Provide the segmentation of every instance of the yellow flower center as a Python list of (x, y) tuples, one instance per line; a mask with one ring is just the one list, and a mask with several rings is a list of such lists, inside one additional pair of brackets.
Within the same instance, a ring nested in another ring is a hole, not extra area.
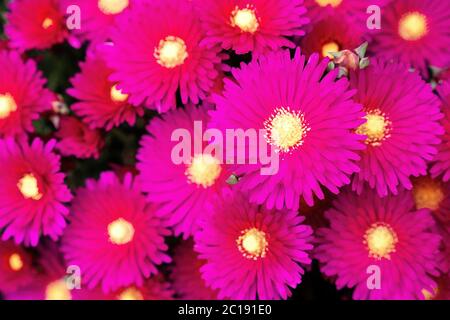
[(114, 244), (119, 245), (123, 245), (131, 242), (134, 236), (135, 230), (132, 224), (124, 219), (120, 218), (112, 222), (108, 226), (108, 233), (110, 241)]
[(248, 229), (242, 231), (241, 234), (237, 240), (237, 244), (238, 248), (245, 258), (256, 260), (259, 258), (265, 258), (268, 248), (268, 244), (265, 232), (262, 231), (256, 228), (252, 228)]
[(113, 15), (118, 14), (125, 10), (129, 5), (129, 0), (99, 0), (98, 3), (98, 7), (100, 11), (107, 15)]
[(426, 16), (418, 12), (410, 12), (403, 15), (399, 22), (398, 32), (401, 38), (408, 41), (414, 41), (419, 40), (425, 36), (428, 33), (427, 18)]
[(17, 185), (17, 186), (19, 190), (22, 194), (25, 199), (40, 200), (43, 196), (39, 189), (37, 180), (33, 174), (25, 174), (19, 181)]
[(45, 292), (45, 299), (48, 300), (72, 300), (72, 296), (70, 291), (67, 286), (65, 281), (62, 279), (63, 280), (58, 280), (51, 283), (47, 285)]
[(48, 29), (52, 26), (54, 25), (54, 21), (50, 18), (46, 18), (46, 20), (45, 18), (42, 24), (42, 27), (47, 30)]
[(341, 4), (343, 0), (316, 0), (316, 3), (322, 7), (324, 7), (328, 5), (331, 5), (333, 7), (337, 7)]
[(340, 50), (340, 49), (339, 45), (335, 42), (331, 41), (332, 42), (325, 43), (322, 47), (322, 55), (323, 57), (327, 57), (331, 59), (334, 59), (333, 55), (330, 53), (335, 52), (339, 52)]
[(439, 290), (436, 286), (436, 288), (434, 288), (433, 292), (431, 292), (426, 289), (422, 289), (422, 291), (421, 291), (426, 301), (427, 300), (433, 300), (439, 294)]
[(441, 202), (444, 200), (445, 196), (441, 186), (439, 182), (430, 178), (427, 177), (423, 178), (419, 178), (414, 184), (413, 190), (413, 194), (417, 210), (419, 209), (427, 208), (434, 211), (439, 209)]
[(169, 69), (174, 68), (183, 64), (188, 57), (187, 47), (183, 39), (173, 36), (169, 36), (164, 39), (160, 41), (158, 47), (155, 48), (154, 55), (158, 64)]
[(231, 15), (231, 24), (233, 27), (237, 27), (243, 32), (254, 33), (258, 30), (259, 26), (258, 18), (257, 18), (255, 10), (251, 6), (247, 5), (247, 7), (243, 9), (235, 8)]
[(369, 252), (369, 256), (379, 260), (383, 258), (390, 259), (390, 254), (395, 252), (395, 247), (398, 241), (397, 235), (394, 231), (389, 225), (381, 223), (374, 223), (366, 232), (364, 238), (364, 242), (367, 246)]
[(211, 187), (216, 181), (220, 175), (222, 169), (220, 163), (218, 159), (208, 154), (198, 155), (194, 156), (191, 162), (186, 171), (189, 182), (196, 184), (205, 188)]
[(273, 114), (264, 124), (266, 131), (266, 139), (268, 143), (276, 147), (280, 152), (290, 152), (303, 144), (305, 136), (310, 129), (306, 124), (303, 114), (299, 112), (291, 111), (289, 107), (288, 108), (280, 107), (282, 108), (277, 108)]
[(123, 92), (119, 89), (117, 89), (117, 85), (115, 85), (111, 87), (110, 94), (112, 101), (119, 103), (125, 102), (128, 99), (129, 95), (127, 94), (121, 93)]
[(10, 94), (6, 93), (7, 94), (0, 94), (0, 121), (1, 119), (5, 119), (10, 116), (9, 115), (17, 110), (17, 105), (14, 99)]
[(24, 264), (21, 256), (17, 253), (13, 253), (9, 258), (9, 265), (12, 271), (19, 271), (23, 268)]
[(120, 300), (144, 300), (144, 298), (141, 292), (137, 289), (133, 287), (131, 287), (124, 290), (118, 295), (117, 299)]
[(357, 128), (356, 133), (362, 135), (366, 135), (367, 137), (364, 143), (374, 146), (380, 146), (383, 141), (390, 137), (391, 126), (391, 122), (389, 120), (381, 111), (377, 109), (370, 112), (365, 116), (366, 122)]

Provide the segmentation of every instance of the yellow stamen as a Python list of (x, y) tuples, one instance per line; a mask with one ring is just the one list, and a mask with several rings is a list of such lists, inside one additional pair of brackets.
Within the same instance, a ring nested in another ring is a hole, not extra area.
[(54, 21), (50, 18), (47, 18), (43, 21), (42, 26), (44, 29), (48, 29), (52, 26), (54, 25)]
[(123, 245), (131, 242), (134, 236), (135, 230), (132, 224), (124, 219), (120, 218), (112, 222), (108, 226), (108, 233), (110, 241), (114, 244), (119, 245)]
[(5, 119), (12, 113), (16, 111), (17, 109), (17, 105), (13, 97), (8, 93), (4, 94), (0, 94), (0, 120)]
[(389, 259), (391, 253), (395, 252), (395, 247), (398, 241), (397, 235), (394, 231), (389, 225), (382, 223), (374, 223), (366, 232), (364, 238), (364, 243), (367, 247), (369, 252), (369, 256), (376, 259), (381, 260), (382, 258)]
[(131, 287), (124, 290), (118, 295), (117, 299), (120, 300), (144, 300), (144, 298), (141, 292), (137, 289), (133, 287)]
[(331, 53), (339, 52), (340, 50), (340, 49), (339, 45), (335, 42), (331, 41), (332, 42), (325, 43), (322, 47), (322, 55), (323, 57), (327, 57), (331, 59), (334, 59), (333, 55)]
[(129, 95), (127, 94), (122, 93), (122, 91), (118, 89), (117, 90), (117, 85), (115, 85), (111, 87), (110, 94), (111, 100), (115, 102), (120, 103), (124, 102), (128, 99)]
[(356, 133), (362, 135), (366, 135), (367, 137), (364, 143), (374, 146), (380, 146), (383, 141), (390, 137), (391, 126), (391, 122), (389, 120), (380, 110), (376, 109), (369, 112), (365, 115), (366, 122), (357, 128)]
[(98, 3), (98, 7), (100, 11), (107, 15), (113, 15), (118, 14), (124, 11), (129, 5), (129, 0), (99, 0)]
[(188, 57), (187, 47), (183, 39), (173, 36), (167, 36), (166, 38), (160, 41), (158, 47), (155, 48), (154, 55), (158, 64), (169, 69), (174, 68), (183, 64)]
[(12, 271), (19, 271), (23, 268), (24, 264), (24, 263), (21, 256), (17, 253), (13, 253), (9, 258), (9, 265)]
[(310, 129), (306, 124), (303, 114), (299, 112), (291, 111), (289, 107), (287, 108), (282, 107), (276, 109), (272, 116), (263, 124), (267, 132), (266, 137), (267, 142), (275, 147), (282, 152), (290, 152), (303, 144), (305, 136)]
[(237, 27), (243, 32), (254, 33), (258, 30), (259, 26), (258, 19), (256, 15), (255, 9), (254, 9), (248, 5), (243, 9), (239, 9), (239, 7), (235, 8), (231, 15), (231, 24), (233, 27)]
[(418, 12), (410, 12), (403, 15), (399, 22), (398, 32), (401, 38), (408, 41), (414, 41), (419, 40), (425, 36), (428, 33), (427, 18), (426, 16)]
[(333, 7), (337, 7), (341, 4), (343, 0), (316, 0), (316, 3), (322, 7), (324, 7), (328, 5), (331, 5)]
[(421, 209), (426, 208), (434, 211), (439, 209), (441, 203), (445, 197), (442, 187), (439, 181), (434, 180), (428, 177), (421, 177), (414, 182), (413, 193), (414, 198), (417, 209)]
[(238, 248), (245, 258), (256, 260), (259, 258), (263, 258), (266, 256), (268, 248), (268, 243), (265, 232), (262, 231), (256, 228), (247, 229), (242, 231), (238, 239), (236, 240)]
[(202, 155), (196, 155), (192, 160), (186, 171), (189, 182), (196, 184), (205, 188), (211, 187), (216, 181), (219, 177), (221, 173), (222, 169), (220, 163), (218, 159), (208, 154), (204, 154)]
[(51, 283), (47, 285), (45, 292), (45, 296), (46, 300), (72, 300), (72, 296), (70, 291), (67, 286), (65, 281), (62, 279), (63, 280), (58, 280)]
[(439, 292), (439, 290), (436, 286), (436, 288), (434, 288), (433, 292), (431, 292), (426, 289), (422, 289), (422, 293), (426, 301), (427, 300), (432, 300), (436, 298)]
[(39, 200), (42, 199), (43, 195), (40, 191), (38, 186), (38, 182), (36, 178), (33, 174), (25, 174), (19, 181), (17, 185), (17, 186), (19, 190), (22, 194), (25, 199)]

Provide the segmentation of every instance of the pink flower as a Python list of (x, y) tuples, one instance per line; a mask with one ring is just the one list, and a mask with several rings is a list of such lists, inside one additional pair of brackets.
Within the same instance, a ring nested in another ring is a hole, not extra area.
[(30, 145), (24, 141), (18, 143), (11, 139), (6, 140), (0, 140), (0, 162), (2, 166), (0, 173), (0, 217), (0, 229), (4, 228), (2, 239), (14, 238), (16, 243), (22, 243), (26, 245), (36, 246), (41, 235), (48, 236), (54, 240), (60, 236), (66, 225), (65, 218), (68, 214), (68, 210), (64, 204), (70, 201), (72, 197), (70, 191), (64, 183), (65, 175), (60, 172), (60, 158), (52, 152), (57, 141), (53, 140), (45, 144), (39, 139), (35, 139)]
[(417, 210), (425, 208), (431, 211), (439, 223), (442, 228), (450, 228), (450, 182), (443, 182), (438, 179), (434, 179), (429, 176), (425, 176), (413, 179), (413, 187), (412, 191), (414, 196), (415, 203)]
[(360, 159), (356, 151), (364, 148), (360, 137), (352, 131), (362, 123), (361, 106), (350, 99), (356, 92), (348, 90), (349, 84), (346, 79), (336, 80), (338, 71), (334, 70), (324, 75), (329, 59), (319, 61), (318, 54), (313, 54), (307, 62), (298, 49), (292, 60), (288, 51), (273, 53), (232, 72), (236, 80), (225, 79), (225, 87), (222, 95), (215, 95), (217, 110), (212, 113), (212, 119), (210, 127), (219, 129), (224, 132), (228, 129), (257, 130), (265, 130), (265, 140), (267, 149), (274, 148), (279, 155), (279, 170), (272, 175), (261, 175), (262, 164), (251, 164), (251, 160), (247, 158), (244, 165), (236, 165), (233, 169), (241, 178), (237, 186), (248, 193), (252, 203), (265, 204), (268, 208), (282, 208), (297, 209), (302, 196), (311, 207), (315, 196), (324, 200), (323, 186), (336, 194), (340, 187), (349, 183), (351, 174), (359, 170), (355, 162)]
[(106, 296), (106, 299), (111, 300), (173, 300), (174, 292), (169, 284), (159, 277), (153, 277), (145, 280), (143, 286), (131, 286), (120, 289)]
[(302, 39), (301, 44), (304, 53), (308, 56), (315, 52), (320, 54), (323, 58), (328, 57), (333, 60), (332, 52), (336, 53), (343, 50), (353, 50), (363, 43), (363, 33), (360, 26), (345, 17), (331, 16), (326, 19), (314, 24), (310, 32)]
[(2, 76), (0, 79), (0, 137), (17, 136), (23, 136), (28, 132), (34, 132), (32, 121), (38, 119), (41, 112), (52, 110), (52, 101), (54, 101), (54, 97), (53, 93), (43, 87), (47, 83), (42, 76), (41, 72), (37, 70), (36, 64), (31, 60), (24, 62), (17, 52), (0, 51), (0, 68), (2, 71)]
[[(391, 1), (392, 0), (305, 0), (305, 5), (308, 12), (307, 16), (315, 23), (319, 21), (328, 19), (331, 16), (337, 16), (341, 18), (348, 18), (354, 21), (359, 28), (366, 28), (366, 21), (369, 16), (366, 11), (369, 6), (374, 5), (382, 6)], [(349, 33), (354, 30), (348, 30)]]
[(30, 281), (27, 286), (15, 292), (6, 295), (6, 299), (17, 300), (168, 300), (172, 298), (174, 292), (167, 283), (158, 278), (145, 279), (143, 286), (134, 286), (118, 289), (117, 291), (106, 294), (99, 288), (88, 289), (85, 285), (83, 275), (83, 270), (77, 268), (77, 266), (69, 266), (64, 260), (60, 252), (60, 248), (53, 242), (46, 242), (38, 248), (39, 256), (38, 263), (40, 272)]
[(162, 227), (159, 219), (155, 217), (153, 207), (147, 203), (141, 194), (139, 185), (133, 181), (131, 174), (126, 174), (122, 183), (113, 172), (102, 173), (98, 181), (88, 180), (85, 188), (78, 190), (72, 205), (71, 223), (67, 229), (63, 238), (62, 250), (66, 259), (69, 264), (79, 266), (83, 273), (83, 279), (90, 290), (100, 284), (105, 293), (117, 290), (121, 287), (135, 285), (140, 286), (144, 284), (144, 279), (157, 272), (156, 266), (164, 262), (170, 262), (170, 258), (163, 252), (168, 249), (164, 242), (164, 236), (168, 235), (168, 231)]
[(312, 229), (308, 226), (302, 224), (304, 217), (299, 216), (293, 211), (269, 211), (254, 205), (249, 204), (241, 194), (225, 194), (212, 203), (212, 215), (206, 216), (202, 224), (202, 229), (195, 235), (195, 249), (206, 262), (201, 269), (203, 278), (210, 287), (219, 290), (219, 299), (227, 298), (234, 299), (287, 299), (290, 295), (290, 288), (294, 288), (300, 283), (304, 271), (301, 264), (310, 264), (311, 260), (307, 252), (312, 249), (311, 241)]
[(190, 102), (197, 104), (200, 99), (204, 99), (211, 88), (219, 74), (217, 70), (221, 62), (220, 47), (206, 49), (199, 46), (204, 34), (190, 1), (182, 0), (155, 0), (150, 3), (146, 1), (138, 3), (122, 16), (119, 20), (117, 29), (112, 34), (113, 45), (108, 52), (107, 60), (108, 64), (114, 71), (110, 79), (118, 83), (120, 88), (130, 95), (129, 102), (135, 105), (145, 104), (160, 112), (164, 112), (176, 107), (176, 94), (178, 90), (184, 104)]
[(439, 277), (441, 278), (436, 279), (437, 285), (431, 292), (427, 290), (423, 290), (423, 294), (426, 300), (450, 300), (450, 278), (447, 273), (446, 275)]
[(448, 16), (450, 9), (450, 2), (446, 1), (434, 0), (425, 1), (419, 0), (405, 0), (403, 1), (393, 1), (383, 12), (383, 24), (374, 44), (373, 49), (377, 55), (385, 57), (387, 59), (397, 59), (420, 70), (423, 75), (427, 75), (427, 66), (448, 67), (450, 64), (450, 34), (447, 32), (450, 28), (450, 20)]
[(430, 230), (435, 224), (428, 209), (415, 210), (412, 195), (405, 191), (399, 192), (398, 196), (388, 196), (380, 199), (374, 190), (367, 189), (359, 196), (349, 191), (340, 195), (334, 204), (334, 208), (326, 212), (326, 216), (330, 222), (330, 227), (318, 230), (318, 245), (315, 255), (322, 264), (321, 271), (328, 277), (336, 277), (336, 285), (339, 290), (345, 287), (355, 288), (353, 295), (353, 299), (423, 299), (422, 289), (432, 291), (436, 284), (432, 277), (438, 275), (436, 258), (441, 237)]
[(438, 179), (434, 179), (429, 176), (420, 177), (413, 180), (413, 189), (412, 189), (415, 205), (417, 210), (425, 208), (430, 210), (435, 218), (436, 224), (434, 231), (442, 236), (443, 240), (440, 249), (440, 253), (437, 259), (439, 262), (439, 267), (444, 273), (448, 273), (450, 266), (450, 202), (450, 182), (443, 182)]
[(60, 11), (59, 4), (59, 0), (14, 0), (9, 3), (9, 7), (10, 13), (7, 14), (7, 23), (5, 29), (6, 34), (11, 41), (9, 45), (22, 51), (33, 49), (47, 49), (55, 44), (62, 43), (68, 35), (63, 12)]
[[(80, 20), (81, 28), (72, 30), (72, 34), (81, 41), (88, 40), (96, 44), (106, 41), (111, 37), (112, 30), (116, 25), (118, 17), (124, 14), (136, 1), (134, 0), (60, 0), (63, 12), (65, 12), (69, 6), (75, 5), (80, 8)], [(138, 2), (143, 0), (137, 0)]]
[(13, 241), (0, 241), (0, 292), (6, 294), (17, 290), (20, 288), (30, 284), (33, 280), (34, 271), (32, 265), (32, 256), (21, 247), (13, 243)]
[(76, 118), (71, 116), (63, 116), (60, 120), (59, 128), (55, 135), (60, 140), (57, 146), (57, 148), (63, 156), (74, 156), (81, 159), (84, 159), (93, 157), (98, 159), (100, 155), (100, 149), (104, 146), (104, 141), (99, 130), (94, 130), (90, 129), (83, 123)]
[[(202, 152), (208, 143), (202, 141), (203, 136), (198, 136), (193, 128), (197, 120), (205, 131), (209, 118), (205, 109), (190, 106), (185, 110), (178, 110), (169, 112), (160, 119), (154, 118), (146, 129), (150, 134), (143, 137), (137, 157), (138, 161), (137, 166), (142, 189), (146, 194), (149, 201), (156, 204), (158, 215), (166, 220), (167, 224), (173, 227), (176, 235), (182, 234), (186, 238), (193, 234), (198, 226), (198, 220), (206, 214), (204, 207), (214, 196), (227, 186), (226, 181), (231, 174), (221, 160), (213, 154)], [(184, 163), (180, 163), (173, 158), (173, 151), (180, 141), (172, 141), (172, 135), (177, 130), (183, 130), (191, 139), (185, 146), (191, 150)], [(195, 143), (201, 143), (202, 150), (195, 150)]]
[(442, 143), (438, 147), (438, 153), (433, 161), (434, 163), (431, 169), (431, 173), (434, 177), (441, 176), (444, 181), (450, 181), (450, 81), (447, 81), (438, 87), (438, 91), (442, 101), (442, 110), (445, 115), (441, 122), (444, 128), (445, 132), (442, 138)]
[(200, 268), (207, 262), (198, 258), (198, 254), (193, 249), (193, 241), (189, 240), (180, 244), (175, 250), (173, 258), (174, 265), (172, 270), (171, 277), (173, 282), (173, 286), (180, 298), (184, 300), (217, 300), (217, 291), (207, 287), (201, 276)]
[(132, 126), (134, 125), (138, 116), (143, 116), (144, 110), (142, 106), (134, 106), (130, 103), (128, 94), (122, 91), (120, 87), (116, 83), (109, 80), (112, 71), (106, 65), (102, 57), (103, 51), (103, 47), (99, 47), (94, 50), (89, 51), (87, 60), (81, 64), (81, 72), (74, 76), (71, 80), (73, 87), (67, 90), (70, 95), (79, 100), (70, 107), (78, 116), (82, 117), (84, 122), (92, 128), (102, 128), (109, 130), (125, 122)]
[(37, 269), (40, 273), (35, 273), (31, 281), (29, 281), (27, 286), (23, 287), (18, 290), (5, 295), (6, 300), (106, 300), (111, 299), (98, 288), (88, 289), (84, 286), (82, 270), (76, 268), (78, 266), (71, 266), (67, 265), (60, 251), (60, 247), (55, 242), (45, 241), (37, 248), (38, 257), (37, 262)]
[(405, 65), (372, 59), (369, 67), (350, 75), (351, 87), (357, 90), (355, 101), (363, 105), (366, 114), (363, 118), (367, 121), (355, 131), (359, 134), (364, 135), (367, 148), (361, 153), (362, 157), (360, 164), (361, 170), (353, 179), (353, 189), (361, 192), (365, 183), (376, 190), (381, 197), (391, 193), (396, 194), (400, 185), (411, 190), (410, 176), (427, 175), (427, 162), (433, 159), (437, 152), (437, 146), (440, 142), (439, 135), (443, 133), (443, 128), (438, 124), (442, 116), (439, 107), (439, 102), (432, 92), (431, 87), (421, 79), (417, 73), (411, 73)]
[(306, 10), (303, 4), (303, 0), (208, 0), (204, 1), (197, 1), (196, 5), (206, 33), (206, 38), (201, 42), (209, 48), (219, 44), (224, 49), (234, 49), (239, 55), (251, 52), (256, 55), (286, 47), (294, 48), (295, 44), (285, 37), (294, 36), (301, 36), (305, 34), (304, 27), (309, 21), (305, 16)]

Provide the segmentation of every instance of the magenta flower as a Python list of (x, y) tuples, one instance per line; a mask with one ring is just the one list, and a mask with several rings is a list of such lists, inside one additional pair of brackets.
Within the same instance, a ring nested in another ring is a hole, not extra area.
[(71, 223), (64, 234), (62, 250), (69, 264), (79, 266), (83, 272), (83, 279), (90, 290), (100, 284), (104, 292), (114, 291), (124, 286), (143, 285), (145, 278), (157, 273), (156, 265), (166, 262), (170, 262), (170, 258), (163, 252), (168, 249), (164, 242), (164, 236), (168, 235), (168, 231), (162, 227), (159, 219), (155, 217), (153, 207), (147, 203), (141, 194), (139, 185), (135, 182), (130, 174), (126, 174), (122, 183), (112, 171), (101, 174), (99, 181), (88, 180), (85, 188), (78, 190), (72, 205)]
[(361, 171), (353, 178), (353, 189), (360, 193), (367, 182), (371, 188), (375, 188), (380, 196), (384, 196), (390, 193), (397, 194), (399, 185), (411, 190), (410, 176), (427, 175), (427, 162), (433, 159), (437, 152), (437, 146), (440, 142), (439, 136), (444, 132), (438, 121), (442, 116), (439, 107), (439, 102), (432, 92), (431, 86), (424, 82), (417, 73), (410, 72), (404, 64), (399, 64), (371, 59), (371, 66), (351, 75), (351, 86), (358, 90), (354, 100), (364, 106), (366, 122), (355, 131), (359, 134), (365, 135), (366, 150), (362, 152), (362, 159), (360, 163)]
[(30, 284), (33, 280), (34, 272), (32, 265), (32, 256), (21, 247), (13, 243), (13, 241), (0, 241), (0, 291), (5, 294), (16, 291), (20, 288)]
[(60, 158), (52, 152), (57, 141), (53, 140), (45, 144), (39, 139), (35, 139), (30, 145), (24, 141), (17, 143), (12, 139), (0, 140), (0, 162), (2, 166), (0, 173), (0, 218), (0, 229), (4, 228), (2, 239), (14, 238), (15, 242), (30, 246), (36, 246), (41, 235), (48, 236), (54, 240), (60, 236), (66, 225), (65, 218), (68, 214), (68, 210), (64, 204), (72, 199), (71, 193), (64, 183), (65, 174), (59, 172), (60, 168)]
[(197, 1), (197, 8), (206, 33), (206, 39), (201, 43), (209, 47), (219, 45), (224, 49), (233, 49), (239, 54), (244, 54), (250, 52), (257, 55), (284, 47), (294, 48), (295, 44), (286, 38), (290, 36), (301, 36), (305, 34), (304, 27), (309, 21), (305, 16), (306, 11), (302, 0), (208, 0), (206, 1)]
[(61, 276), (61, 278), (55, 278), (46, 274), (37, 274), (30, 283), (30, 285), (5, 295), (5, 300), (34, 300), (32, 301), (43, 300), (61, 301), (66, 300), (106, 300), (105, 295), (99, 290), (78, 289), (70, 290), (67, 284), (65, 277), (67, 274)]
[(447, 275), (442, 276), (436, 280), (437, 284), (436, 288), (432, 291), (425, 290), (424, 289), (423, 294), (426, 300), (450, 300), (450, 278), (447, 273)]
[(444, 128), (445, 132), (442, 138), (442, 143), (438, 147), (438, 154), (434, 159), (434, 163), (431, 169), (431, 173), (434, 177), (441, 176), (444, 181), (450, 181), (450, 81), (447, 81), (440, 85), (438, 91), (442, 101), (442, 110), (445, 115), (441, 123)]
[[(139, 177), (143, 190), (146, 194), (149, 201), (156, 204), (158, 215), (164, 218), (168, 224), (173, 227), (176, 235), (182, 234), (186, 238), (193, 234), (198, 226), (198, 220), (205, 215), (205, 205), (226, 186), (226, 181), (230, 175), (225, 165), (222, 164), (222, 160), (209, 153), (202, 154), (203, 150), (195, 151), (196, 139), (200, 139), (203, 149), (208, 143), (201, 141), (202, 137), (197, 137), (194, 131), (194, 121), (201, 121), (204, 131), (209, 120), (207, 110), (191, 106), (186, 110), (180, 110), (172, 111), (163, 116), (163, 119), (153, 119), (147, 129), (150, 134), (143, 137), (137, 157), (138, 161), (137, 168), (140, 172)], [(177, 164), (172, 157), (172, 151), (179, 142), (171, 139), (172, 133), (178, 129), (185, 129), (192, 139), (188, 143), (192, 151), (185, 163)]]
[(175, 250), (173, 258), (174, 265), (172, 269), (171, 277), (175, 291), (176, 291), (180, 299), (187, 300), (217, 300), (217, 291), (207, 287), (201, 276), (200, 268), (207, 262), (198, 258), (198, 254), (193, 249), (194, 242), (191, 239), (180, 244)]
[(211, 127), (218, 128), (224, 132), (228, 129), (247, 129), (266, 130), (266, 144), (278, 152), (280, 160), (278, 172), (273, 175), (261, 175), (261, 164), (251, 164), (250, 158), (245, 160), (246, 165), (237, 165), (234, 169), (238, 175), (244, 175), (237, 186), (249, 193), (251, 201), (258, 204), (265, 203), (268, 208), (298, 208), (300, 197), (304, 198), (308, 205), (312, 205), (314, 195), (321, 199), (325, 199), (321, 185), (337, 194), (338, 188), (349, 183), (351, 173), (359, 171), (355, 162), (360, 159), (356, 151), (364, 148), (360, 137), (352, 131), (362, 123), (361, 106), (352, 101), (353, 91), (348, 90), (349, 84), (346, 79), (336, 80), (338, 70), (334, 70), (325, 75), (328, 59), (320, 61), (317, 54), (312, 55), (307, 62), (298, 49), (292, 60), (288, 51), (273, 53), (257, 61), (233, 70), (234, 80), (226, 79), (223, 95), (215, 95), (217, 110), (212, 113)]
[[(37, 250), (38, 256), (36, 269), (40, 272), (35, 272), (32, 279), (23, 287), (16, 291), (6, 294), (5, 297), (8, 300), (104, 300), (108, 297), (98, 288), (90, 290), (84, 287), (82, 274), (82, 270), (77, 270), (81, 273), (77, 274), (75, 269), (70, 269), (64, 260), (59, 247), (55, 242), (45, 241), (38, 246)], [(75, 278), (80, 275), (79, 279)], [(72, 290), (70, 286), (74, 286)], [(71, 266), (72, 268), (77, 266)]]
[(89, 40), (95, 44), (97, 44), (109, 40), (113, 29), (116, 25), (118, 17), (124, 13), (134, 2), (134, 0), (60, 0), (63, 12), (65, 12), (69, 6), (75, 5), (79, 7), (81, 13), (80, 18), (81, 28), (72, 30), (72, 34), (80, 41)]
[(2, 76), (0, 79), (0, 137), (19, 136), (24, 136), (26, 132), (34, 132), (32, 121), (38, 119), (41, 112), (52, 110), (52, 103), (55, 99), (53, 93), (43, 87), (47, 83), (42, 76), (41, 72), (37, 70), (35, 62), (31, 60), (24, 62), (18, 53), (6, 51), (0, 51), (0, 68), (2, 71)]
[(447, 13), (450, 12), (450, 2), (446, 1), (434, 0), (425, 1), (417, 0), (405, 0), (403, 1), (395, 1), (383, 11), (383, 25), (373, 47), (374, 51), (380, 56), (390, 59), (397, 59), (418, 69), (422, 74), (427, 75), (427, 65), (431, 65), (439, 67), (448, 67), (450, 64), (450, 34), (446, 31), (450, 29), (450, 20)]
[(429, 175), (413, 179), (413, 187), (412, 191), (414, 196), (415, 204), (417, 209), (422, 209), (424, 208), (429, 209), (442, 227), (450, 227), (450, 182), (443, 182), (438, 179), (433, 179)]
[[(408, 192), (402, 191), (396, 196), (388, 196), (380, 199), (374, 190), (367, 189), (359, 196), (349, 191), (340, 195), (334, 204), (334, 208), (326, 212), (326, 216), (330, 222), (330, 227), (318, 230), (318, 245), (315, 255), (322, 264), (321, 270), (327, 277), (336, 277), (336, 285), (338, 289), (345, 287), (355, 288), (353, 295), (353, 299), (423, 299), (422, 289), (432, 291), (436, 284), (432, 277), (438, 275), (436, 258), (441, 237), (430, 230), (435, 224), (428, 209), (415, 210), (412, 195)], [(376, 272), (379, 274), (379, 279), (368, 278)]]
[(440, 253), (437, 259), (439, 262), (439, 268), (444, 273), (448, 273), (450, 266), (450, 252), (449, 248), (450, 232), (450, 182), (444, 182), (438, 179), (434, 179), (429, 176), (425, 176), (423, 177), (415, 178), (413, 181), (413, 188), (412, 190), (416, 209), (421, 209), (425, 208), (430, 210), (437, 223), (433, 231), (441, 235), (443, 239), (440, 249)]
[(125, 122), (132, 126), (134, 125), (138, 116), (143, 116), (144, 110), (142, 106), (134, 106), (130, 103), (128, 94), (124, 93), (117, 84), (108, 80), (112, 72), (106, 65), (102, 57), (102, 48), (100, 47), (89, 52), (86, 62), (81, 63), (81, 72), (74, 76), (71, 80), (73, 87), (67, 90), (70, 95), (79, 100), (70, 107), (78, 116), (82, 117), (84, 122), (88, 124), (91, 128), (102, 128), (109, 130)]
[(63, 12), (60, 11), (59, 4), (59, 0), (17, 0), (9, 2), (9, 6), (10, 13), (7, 14), (7, 23), (4, 31), (10, 40), (10, 46), (21, 51), (32, 49), (47, 49), (54, 45), (64, 41), (68, 34)]
[(121, 89), (130, 94), (129, 101), (135, 105), (146, 104), (162, 113), (176, 107), (176, 95), (178, 88), (184, 105), (190, 101), (196, 105), (199, 100), (205, 98), (207, 93), (213, 86), (215, 80), (219, 74), (217, 70), (221, 62), (218, 46), (206, 49), (199, 46), (204, 34), (194, 10), (191, 2), (184, 0), (155, 0), (150, 3), (146, 1), (138, 3), (120, 17), (117, 30), (113, 31), (112, 40), (114, 44), (110, 49), (107, 58), (108, 64), (114, 71), (110, 79), (118, 83)]
[[(369, 6), (374, 5), (382, 6), (391, 1), (392, 0), (305, 0), (305, 5), (307, 9), (307, 16), (315, 23), (319, 21), (328, 19), (331, 16), (337, 16), (341, 18), (348, 18), (354, 21), (359, 28), (364, 28), (366, 25), (366, 21), (369, 16), (366, 12)], [(347, 33), (351, 32), (349, 29)]]
[(91, 158), (92, 157), (98, 159), (100, 155), (100, 149), (104, 146), (104, 141), (99, 130), (94, 130), (89, 128), (83, 123), (76, 118), (71, 116), (64, 116), (60, 118), (59, 128), (55, 135), (59, 140), (57, 148), (63, 156), (74, 156), (81, 159)]
[(143, 286), (131, 286), (120, 289), (106, 296), (106, 299), (111, 300), (173, 300), (174, 292), (169, 283), (164, 281), (158, 277), (153, 277), (145, 280)]
[(269, 211), (251, 204), (240, 194), (225, 193), (212, 203), (212, 214), (206, 216), (202, 223), (202, 229), (195, 236), (195, 249), (199, 254), (200, 259), (206, 260), (206, 264), (201, 268), (203, 278), (210, 287), (219, 290), (219, 299), (227, 298), (234, 299), (287, 299), (290, 295), (290, 288), (294, 288), (300, 283), (304, 271), (301, 265), (312, 263), (307, 251), (312, 249), (311, 241), (312, 228), (302, 224), (304, 217), (299, 216), (293, 211)]
[[(301, 47), (304, 53), (308, 56), (315, 52), (320, 54), (322, 58), (327, 57), (333, 59), (332, 52), (338, 52), (344, 50), (352, 50), (363, 44), (363, 33), (360, 26), (345, 17), (331, 16), (326, 19), (314, 24), (311, 30), (301, 41)], [(351, 33), (347, 31), (351, 29)]]
[(5, 300), (35, 301), (42, 300), (72, 300), (71, 293), (67, 288), (65, 282), (62, 280), (51, 282), (43, 275), (36, 275), (33, 279), (30, 285), (13, 292), (4, 295)]

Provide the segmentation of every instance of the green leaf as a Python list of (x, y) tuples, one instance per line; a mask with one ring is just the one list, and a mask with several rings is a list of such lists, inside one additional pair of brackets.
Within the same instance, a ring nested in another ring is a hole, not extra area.
[(232, 185), (234, 185), (238, 183), (239, 181), (238, 177), (235, 175), (233, 174), (226, 180), (227, 184)]
[(364, 69), (370, 65), (370, 61), (368, 57), (364, 57), (366, 58), (361, 59), (359, 63), (359, 65), (360, 69)]
[(355, 53), (360, 57), (360, 59), (366, 58), (365, 57), (367, 50), (368, 46), (368, 42), (366, 42), (362, 44), (362, 45), (355, 49)]

